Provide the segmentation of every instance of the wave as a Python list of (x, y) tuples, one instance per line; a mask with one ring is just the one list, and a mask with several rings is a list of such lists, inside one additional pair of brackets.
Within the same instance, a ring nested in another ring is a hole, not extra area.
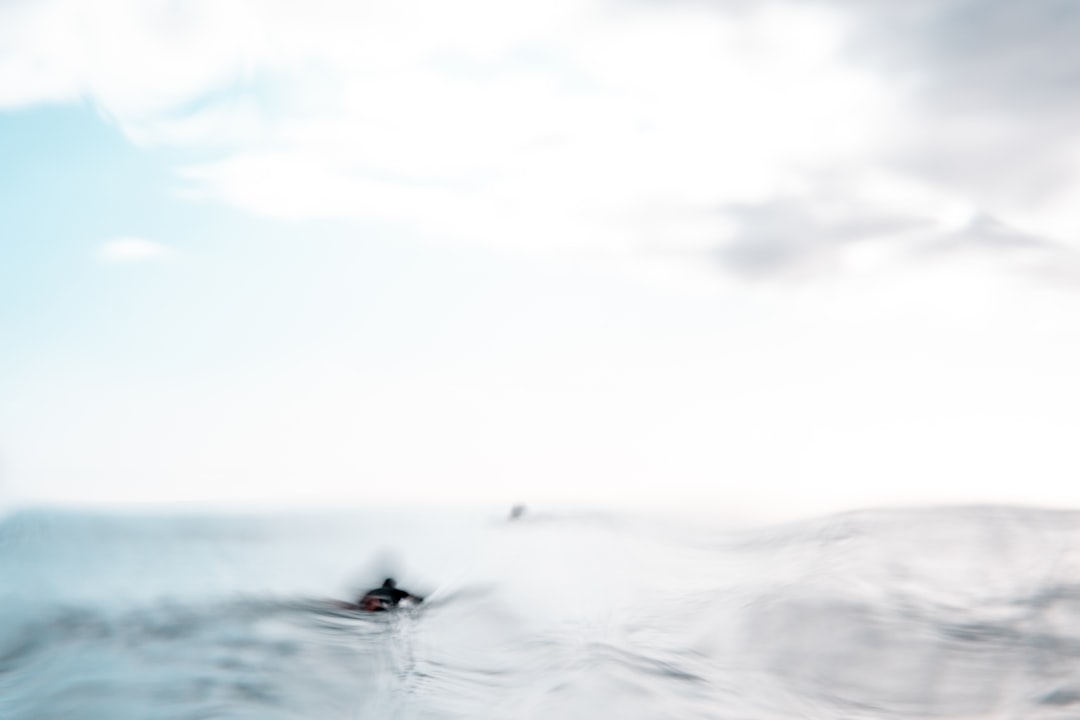
[[(127, 518), (34, 514), (11, 518), (0, 530), (0, 718), (36, 718), (548, 718), (1059, 718), (1080, 717), (1080, 514), (1015, 508), (948, 508), (850, 513), (782, 526), (738, 530), (680, 526), (619, 517), (557, 516), (506, 523), (472, 516), (432, 523), (432, 515), (396, 517), (389, 541), (385, 519), (363, 514), (332, 522), (214, 518)], [(344, 612), (324, 599), (345, 595), (364, 573), (377, 576), (375, 565), (356, 559), (384, 555), (408, 559), (407, 579), (431, 599), (414, 610), (378, 615)]]

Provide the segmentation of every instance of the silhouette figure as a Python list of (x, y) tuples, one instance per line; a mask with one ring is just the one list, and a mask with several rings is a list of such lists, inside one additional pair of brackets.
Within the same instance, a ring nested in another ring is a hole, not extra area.
[(423, 598), (398, 588), (394, 579), (388, 577), (380, 588), (369, 590), (362, 596), (357, 604), (359, 609), (371, 612), (379, 612), (394, 609), (404, 600), (416, 603), (422, 602)]

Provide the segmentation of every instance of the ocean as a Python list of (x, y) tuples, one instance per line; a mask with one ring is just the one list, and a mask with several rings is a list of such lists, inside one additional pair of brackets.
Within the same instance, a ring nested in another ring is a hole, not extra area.
[[(781, 525), (748, 527), (609, 514), (527, 512), (517, 520), (481, 511), (398, 510), (296, 515), (136, 515), (47, 510), (17, 511), (0, 522), (0, 719), (158, 720), (316, 718), (417, 720), (466, 719), (765, 719), (1080, 718), (1080, 513), (1001, 507), (968, 507), (854, 512)], [(404, 589), (427, 597), (420, 606), (384, 614), (357, 614), (334, 606), (392, 575)]]

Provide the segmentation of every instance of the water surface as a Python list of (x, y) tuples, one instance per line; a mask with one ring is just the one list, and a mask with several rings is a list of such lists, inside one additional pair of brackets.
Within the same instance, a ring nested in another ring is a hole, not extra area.
[[(752, 530), (605, 515), (529, 515), (510, 522), (481, 513), (375, 512), (300, 517), (128, 516), (36, 511), (13, 514), (0, 527), (0, 718), (194, 719), (199, 718), (624, 718), (853, 718), (1080, 718), (1080, 514), (1005, 507), (862, 512)], [(417, 609), (376, 616), (343, 612), (326, 600), (349, 597), (388, 573), (429, 600)]]

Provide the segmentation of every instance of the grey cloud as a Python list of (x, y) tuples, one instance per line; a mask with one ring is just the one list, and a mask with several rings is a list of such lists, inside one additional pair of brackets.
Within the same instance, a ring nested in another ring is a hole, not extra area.
[(1006, 198), (1023, 202), (1042, 200), (1073, 179), (1073, 167), (1060, 149), (1080, 135), (1080, 4), (1067, 0), (911, 0), (899, 2), (888, 0), (811, 0), (845, 10), (854, 19), (856, 31), (851, 35), (850, 56), (856, 63), (876, 70), (903, 93), (913, 115), (890, 159), (896, 167), (954, 186), (985, 202)]
[(1080, 108), (1080, 97), (1074, 92), (1080, 85), (1080, 45), (1076, 41), (1080, 28), (1080, 6), (1071, 0), (911, 0), (900, 3), (889, 0), (818, 0), (850, 11), (860, 22), (861, 31), (854, 37), (853, 48), (862, 58), (885, 64), (891, 72), (912, 77), (936, 100), (956, 108), (971, 107), (984, 110), (996, 106), (1011, 113), (1037, 112), (1045, 109)]
[(1011, 261), (1009, 267), (1027, 281), (1040, 285), (1050, 284), (1074, 290), (1080, 288), (1080, 253), (1073, 247), (1024, 234), (999, 226), (993, 234), (978, 232), (961, 233), (955, 238), (960, 243), (945, 249), (957, 249), (961, 251), (979, 251), (991, 254), (1007, 262)]
[(940, 255), (977, 255), (1004, 263), (1013, 263), (1016, 269), (1042, 277), (1045, 269), (1069, 260), (1075, 253), (1061, 244), (1017, 229), (989, 214), (976, 215), (965, 227), (959, 230), (932, 236), (929, 241), (912, 251), (926, 261)]
[(947, 235), (934, 245), (935, 250), (983, 250), (997, 253), (1018, 250), (1043, 250), (1047, 251), (1059, 248), (1059, 245), (1040, 237), (1020, 231), (1006, 224), (989, 214), (981, 214), (972, 219), (968, 226), (960, 231)]
[(823, 215), (813, 200), (797, 199), (777, 199), (763, 203), (725, 206), (721, 211), (734, 223), (736, 230), (733, 240), (718, 249), (717, 256), (727, 268), (745, 276), (758, 277), (803, 271), (831, 265), (835, 252), (851, 243), (883, 238), (928, 227), (929, 221), (921, 218), (892, 216), (854, 207), (843, 213)]
[(958, 231), (932, 237), (929, 243), (915, 248), (914, 253), (924, 260), (932, 260), (934, 256), (976, 254), (997, 262), (1017, 275), (1037, 284), (1051, 283), (1060, 286), (1073, 288), (1080, 287), (1080, 252), (1067, 245), (1021, 231), (988, 214), (974, 217), (967, 226)]
[(914, 261), (929, 262), (942, 257), (962, 258), (979, 256), (1034, 282), (1049, 282), (1074, 287), (1080, 285), (1080, 253), (1065, 245), (1017, 229), (988, 214), (978, 215), (959, 231), (941, 232), (930, 219), (881, 214), (864, 208), (849, 208), (846, 212), (823, 217), (814, 200), (779, 199), (763, 203), (727, 206), (721, 211), (734, 223), (736, 230), (733, 238), (715, 249), (713, 257), (728, 271), (750, 280), (774, 280), (826, 275), (839, 269), (841, 254), (855, 244), (877, 242), (902, 236), (909, 245), (905, 254)]
[[(901, 101), (897, 133), (879, 153), (856, 162), (852, 179), (871, 166), (920, 180), (970, 204), (979, 214), (960, 232), (937, 234), (925, 219), (885, 217), (853, 204), (842, 216), (820, 213), (822, 207), (836, 207), (836, 197), (778, 198), (757, 204), (723, 208), (736, 225), (736, 238), (717, 252), (723, 266), (749, 277), (783, 276), (807, 268), (827, 266), (846, 245), (911, 231), (911, 251), (929, 260), (940, 253), (991, 252), (1002, 263), (1024, 273), (1040, 266), (1039, 276), (1073, 281), (1080, 273), (1058, 269), (1077, 267), (1077, 253), (1056, 239), (1038, 237), (1002, 222), (1000, 208), (1032, 208), (1079, 182), (1078, 169), (1069, 149), (1080, 144), (1080, 3), (1070, 0), (802, 0), (794, 3), (778, 0), (776, 4), (826, 7), (841, 12), (851, 23), (846, 57), (856, 66), (874, 73)], [(740, 14), (745, 8), (739, 2), (712, 0), (717, 12)]]

